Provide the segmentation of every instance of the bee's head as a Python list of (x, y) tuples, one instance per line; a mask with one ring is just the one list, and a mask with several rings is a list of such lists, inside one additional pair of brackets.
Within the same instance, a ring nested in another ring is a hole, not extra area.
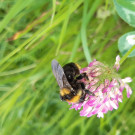
[(67, 64), (63, 67), (64, 71), (65, 74), (68, 81), (71, 82), (73, 81), (75, 76), (79, 74), (80, 72), (78, 68), (75, 63), (70, 63), (68, 64)]

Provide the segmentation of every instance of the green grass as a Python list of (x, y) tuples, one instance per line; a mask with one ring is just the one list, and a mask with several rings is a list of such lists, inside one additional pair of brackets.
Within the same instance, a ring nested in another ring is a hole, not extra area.
[[(67, 0), (61, 1), (51, 0), (41, 0), (37, 1), (33, 0), (7, 0), (3, 1), (1, 0), (0, 3), (0, 78), (0, 135), (10, 135), (8, 134), (17, 135), (63, 135), (86, 135), (90, 134), (93, 135), (97, 134), (102, 135), (135, 135), (135, 130), (134, 126), (135, 122), (135, 114), (134, 105), (135, 107), (134, 84), (135, 79), (134, 64), (135, 58), (129, 58), (122, 64), (119, 72), (122, 78), (130, 75), (134, 81), (130, 84), (134, 92), (129, 100), (126, 96), (126, 92), (124, 90), (124, 95), (123, 102), (119, 104), (119, 109), (107, 113), (103, 119), (100, 119), (95, 116), (88, 118), (79, 116), (79, 111), (69, 110), (69, 105), (65, 102), (61, 102), (59, 96), (59, 88), (51, 70), (51, 63), (52, 59), (56, 59), (63, 65), (71, 61), (79, 63), (84, 68), (91, 60), (96, 59), (109, 65), (113, 65), (115, 61), (115, 58), (119, 53), (117, 45), (118, 38), (123, 34), (132, 30), (133, 29), (121, 20), (116, 13), (112, 1), (106, 0), (107, 1), (95, 0), (96, 1), (88, 0)], [(109, 16), (106, 17), (101, 12), (100, 8), (104, 8), (106, 12), (109, 12)], [(103, 15), (100, 18), (96, 16), (99, 12)]]

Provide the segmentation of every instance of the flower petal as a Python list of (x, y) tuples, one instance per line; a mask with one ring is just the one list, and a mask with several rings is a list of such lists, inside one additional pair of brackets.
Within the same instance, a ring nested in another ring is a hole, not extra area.
[(116, 58), (116, 62), (115, 63), (114, 68), (118, 71), (120, 67), (120, 58), (119, 54)]
[(115, 109), (118, 109), (118, 107), (115, 102), (111, 101), (110, 102), (111, 106)]
[(125, 77), (127, 78), (121, 80), (125, 83), (132, 82), (132, 79), (129, 77)]
[(132, 91), (128, 84), (125, 84), (125, 86), (127, 93), (127, 97), (129, 98), (132, 93)]
[(103, 119), (104, 116), (102, 112), (99, 112), (97, 116), (98, 117), (100, 118), (101, 116)]

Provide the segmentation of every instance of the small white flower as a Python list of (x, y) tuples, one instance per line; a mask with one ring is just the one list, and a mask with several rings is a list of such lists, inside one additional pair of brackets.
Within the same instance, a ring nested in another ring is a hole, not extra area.
[(130, 45), (135, 45), (135, 35), (129, 35), (131, 36), (127, 36), (126, 39)]

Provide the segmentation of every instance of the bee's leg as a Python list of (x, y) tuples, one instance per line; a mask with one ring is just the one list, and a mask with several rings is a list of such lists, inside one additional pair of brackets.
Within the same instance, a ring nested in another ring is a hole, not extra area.
[(94, 96), (96, 95), (94, 93), (89, 91), (90, 90), (85, 89), (86, 94)]
[(85, 73), (83, 73), (76, 77), (77, 80), (80, 80), (84, 78), (88, 80), (89, 80), (87, 74)]
[(84, 83), (79, 83), (82, 89), (85, 89), (85, 87)]
[(81, 97), (79, 101), (79, 103), (81, 103), (85, 101), (84, 97)]

